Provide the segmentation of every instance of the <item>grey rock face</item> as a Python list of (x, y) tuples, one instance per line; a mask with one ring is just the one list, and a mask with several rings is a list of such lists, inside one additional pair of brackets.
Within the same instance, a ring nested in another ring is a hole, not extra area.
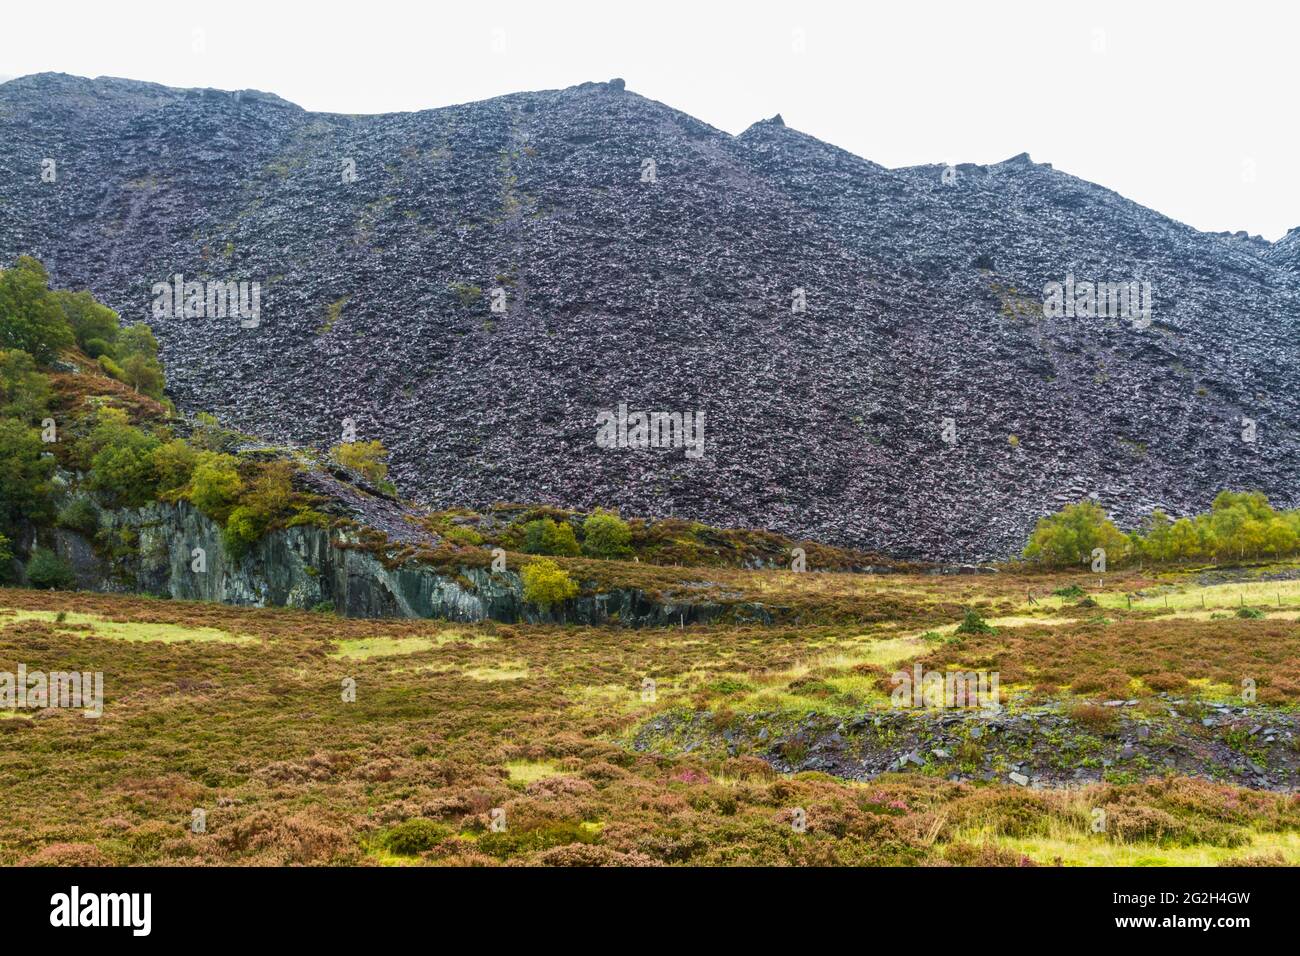
[[(45, 259), (58, 287), (89, 288), (131, 321), (149, 321), (159, 337), (175, 401), (275, 441), (332, 444), (345, 417), (393, 450), (392, 475), (405, 493), (441, 507), (521, 500), (757, 527), (906, 556), (975, 561), (1016, 552), (1039, 515), (1092, 492), (1121, 522), (1134, 523), (1155, 504), (1180, 514), (1204, 508), (1221, 487), (1259, 488), (1287, 507), (1297, 502), (1300, 232), (1275, 242), (1197, 231), (1023, 155), (999, 164), (885, 169), (768, 119), (735, 137), (605, 81), (416, 113), (360, 117), (309, 113), (276, 97), (47, 74), (0, 84), (0, 263), (27, 252)], [(705, 412), (705, 453), (597, 448), (594, 416), (623, 402), (631, 409)], [(153, 316), (153, 285), (173, 277), (262, 282), (260, 326), (249, 329), (232, 319)], [(1066, 279), (1152, 283), (1153, 321), (1146, 329), (1118, 319), (1044, 318), (1043, 288)], [(57, 180), (40, 179), (44, 158), (57, 161)], [(1243, 417), (1258, 423), (1257, 440), (1242, 440)], [(506, 312), (491, 311), (495, 288), (504, 291)], [(941, 439), (950, 417), (956, 442)]]
[[(141, 509), (104, 512), (104, 522), (111, 534), (130, 531), (137, 545), (115, 558), (99, 554), (83, 536), (63, 529), (55, 533), (54, 549), (73, 564), (80, 589), (139, 592), (179, 599), (212, 601), (256, 607), (279, 606), (311, 609), (324, 602), (346, 616), (432, 618), (471, 622), (485, 619), (538, 623), (618, 623), (628, 626), (663, 626), (704, 622), (721, 616), (730, 609), (708, 601), (674, 603), (655, 600), (632, 588), (582, 596), (546, 611), (524, 601), (522, 581), (515, 571), (494, 573), (484, 568), (435, 569), (412, 563), (392, 570), (371, 553), (354, 547), (347, 532), (300, 526), (272, 532), (260, 539), (241, 560), (232, 561), (223, 549), (220, 527), (186, 502), (175, 504), (156, 503)], [(194, 570), (200, 558), (204, 571)]]

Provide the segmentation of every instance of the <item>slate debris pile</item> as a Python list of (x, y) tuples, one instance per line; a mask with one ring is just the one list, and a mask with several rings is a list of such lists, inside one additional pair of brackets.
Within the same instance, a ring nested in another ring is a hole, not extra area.
[[(177, 404), (276, 442), (333, 444), (346, 417), (392, 450), (392, 476), (403, 493), (438, 507), (520, 501), (755, 527), (906, 557), (974, 561), (1015, 554), (1037, 517), (1090, 493), (1128, 524), (1159, 504), (1178, 514), (1203, 509), (1220, 488), (1259, 488), (1286, 507), (1296, 503), (1297, 321), (1300, 311), (1300, 231), (1274, 244), (1250, 236), (1201, 233), (1022, 154), (998, 165), (886, 169), (793, 130), (777, 115), (734, 137), (611, 81), (414, 113), (358, 117), (310, 113), (267, 93), (174, 89), (126, 80), (42, 74), (0, 84), (0, 263), (30, 253), (47, 261), (57, 287), (88, 288), (127, 318), (154, 325)], [(1152, 282), (1154, 321), (1143, 330), (1116, 319), (1044, 319), (1043, 286), (1069, 274), (1080, 280)], [(594, 416), (623, 402), (632, 410), (704, 411), (706, 451), (599, 449)], [(261, 282), (259, 327), (213, 317), (154, 318), (152, 286), (180, 273), (188, 279)], [(1257, 422), (1256, 441), (1243, 441), (1243, 416)], [(956, 444), (941, 440), (945, 417), (956, 423)], [(40, 178), (45, 158), (56, 160), (55, 182)], [(806, 312), (791, 311), (796, 289), (805, 290)], [(508, 310), (490, 310), (499, 287)]]

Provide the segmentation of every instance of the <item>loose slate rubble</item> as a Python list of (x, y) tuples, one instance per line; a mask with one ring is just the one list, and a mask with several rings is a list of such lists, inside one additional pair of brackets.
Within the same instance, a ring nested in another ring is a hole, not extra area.
[[(1296, 506), (1297, 318), (1300, 313), (1300, 229), (1274, 244), (1243, 234), (1204, 234), (1021, 154), (998, 165), (887, 169), (788, 128), (778, 114), (734, 137), (611, 81), (414, 113), (368, 116), (309, 113), (269, 93), (174, 89), (126, 80), (42, 74), (0, 84), (0, 263), (31, 253), (48, 263), (56, 287), (90, 289), (130, 321), (147, 320), (158, 334), (175, 402), (276, 442), (333, 444), (345, 418), (392, 450), (392, 476), (403, 493), (438, 507), (524, 501), (750, 526), (909, 557), (975, 562), (1017, 552), (1037, 517), (1091, 493), (1124, 524), (1159, 505), (1178, 514), (1203, 509), (1221, 488), (1260, 488), (1281, 505)], [(705, 413), (705, 454), (597, 447), (595, 415), (623, 402), (633, 409)], [(154, 318), (152, 286), (179, 274), (191, 280), (260, 281), (262, 314), (256, 329), (229, 318)], [(1119, 319), (1044, 318), (1043, 287), (1067, 279), (1152, 283), (1155, 310), (1149, 328)], [(45, 158), (56, 160), (56, 181), (41, 181)], [(506, 312), (491, 311), (495, 288), (504, 289)], [(1243, 440), (1243, 417), (1258, 423), (1254, 441)], [(941, 439), (950, 417), (957, 442)], [(807, 311), (791, 311), (799, 289)]]
[[(819, 771), (848, 779), (867, 780), (889, 772), (921, 772), (951, 780), (1012, 782), (1022, 786), (1072, 787), (1107, 780), (1140, 780), (1173, 773), (1281, 792), (1300, 790), (1299, 722), (1293, 712), (1262, 706), (1225, 708), (1223, 722), (1201, 721), (1171, 710), (1169, 717), (1122, 712), (1114, 728), (1100, 733), (1069, 717), (1057, 703), (1028, 714), (991, 715), (980, 711), (891, 711), (844, 718), (821, 714), (761, 713), (730, 715), (726, 732), (719, 730), (715, 712), (674, 710), (649, 718), (634, 733), (633, 748), (641, 752), (688, 751), (710, 757), (756, 755), (781, 772)], [(1254, 717), (1266, 718), (1273, 735), (1244, 747), (1240, 739)]]

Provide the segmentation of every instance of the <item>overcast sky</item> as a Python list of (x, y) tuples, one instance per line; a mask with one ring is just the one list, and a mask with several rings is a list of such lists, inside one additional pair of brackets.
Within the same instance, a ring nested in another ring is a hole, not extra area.
[(66, 1), (7, 5), (0, 40), (0, 77), (47, 71), (127, 77), (172, 85), (267, 90), (312, 110), (358, 113), (421, 109), (620, 76), (636, 91), (733, 133), (780, 111), (787, 124), (889, 167), (938, 162), (996, 162), (1023, 151), (1203, 230), (1246, 230), (1275, 240), (1300, 222), (1300, 131), (1296, 103), (1300, 6), (1285, 2), (1025, 2), (720, 2), (716, 0), (573, 3), (464, 1), (453, 5), (415, 0), (295, 3), (173, 0), (116, 4)]

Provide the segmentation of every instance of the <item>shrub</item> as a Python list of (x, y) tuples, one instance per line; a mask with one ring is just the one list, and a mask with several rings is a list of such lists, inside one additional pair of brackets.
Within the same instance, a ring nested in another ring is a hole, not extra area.
[(130, 386), (136, 391), (161, 400), (165, 383), (162, 367), (157, 357), (157, 342), (148, 326), (138, 322), (121, 330), (112, 348), (99, 350), (97, 361), (101, 369), (110, 376)]
[(443, 537), (454, 543), (475, 546), (481, 545), (484, 540), (483, 535), (473, 528), (460, 525), (454, 525), (443, 531)]
[(581, 551), (572, 528), (567, 522), (558, 523), (551, 518), (545, 517), (528, 522), (524, 526), (524, 534), (523, 549), (526, 553), (561, 556), (577, 556)]
[(467, 283), (455, 282), (450, 285), (450, 289), (457, 297), (461, 305), (465, 307), (469, 307), (473, 305), (482, 298), (482, 289), (477, 285)]
[(616, 513), (602, 509), (598, 509), (584, 520), (582, 552), (594, 557), (610, 559), (624, 557), (631, 555), (631, 528)]
[(85, 342), (83, 349), (90, 358), (97, 359), (102, 356), (112, 356), (112, 347), (106, 340), (99, 338), (93, 338)]
[(75, 583), (75, 576), (69, 563), (50, 550), (43, 548), (34, 548), (26, 568), (27, 579), (31, 586), (38, 589), (70, 589)]
[(236, 467), (237, 462), (233, 456), (209, 452), (201, 455), (190, 481), (186, 496), (199, 510), (212, 519), (225, 524), (243, 489), (243, 484)]
[(389, 453), (379, 440), (344, 442), (334, 445), (330, 450), (330, 455), (338, 464), (360, 474), (372, 483), (379, 484), (386, 478), (388, 467), (384, 460)]
[(1154, 691), (1159, 692), (1179, 691), (1185, 689), (1190, 683), (1184, 675), (1174, 672), (1159, 672), (1143, 676), (1143, 682)]
[(987, 623), (975, 608), (967, 609), (965, 617), (956, 629), (956, 633), (971, 634), (996, 634), (996, 629)]
[(183, 440), (177, 439), (162, 444), (154, 453), (153, 461), (158, 493), (169, 494), (179, 492), (189, 484), (200, 457), (199, 452)]
[(452, 834), (451, 827), (428, 819), (416, 818), (407, 820), (393, 827), (383, 836), (382, 843), (383, 847), (392, 853), (404, 856), (414, 856), (430, 849)]
[(1118, 717), (1114, 708), (1109, 708), (1093, 703), (1082, 703), (1076, 705), (1069, 710), (1068, 714), (1071, 719), (1093, 733), (1104, 734), (1114, 729), (1118, 722)]
[(243, 557), (265, 532), (265, 523), (254, 509), (242, 505), (234, 508), (230, 513), (222, 533), (222, 541), (227, 554), (233, 559), (237, 560)]
[(1236, 612), (1237, 618), (1254, 619), (1264, 618), (1265, 614), (1262, 610), (1252, 607), (1241, 607)]
[(199, 449), (213, 452), (226, 453), (234, 450), (241, 440), (241, 436), (238, 432), (224, 427), (214, 415), (204, 412), (200, 412), (195, 416), (194, 429), (190, 437), (190, 443)]
[(524, 599), (545, 608), (557, 603), (561, 603), (574, 597), (580, 592), (577, 584), (573, 582), (568, 573), (552, 561), (543, 559), (531, 562), (523, 568), (521, 572), (524, 584)]
[(103, 372), (116, 380), (125, 382), (126, 373), (110, 355), (102, 354), (97, 359), (97, 363)]
[(62, 527), (77, 531), (87, 536), (93, 536), (99, 527), (100, 515), (99, 509), (90, 498), (78, 496), (67, 502), (60, 510), (57, 517), (57, 523)]
[(91, 461), (90, 486), (105, 496), (111, 504), (117, 506), (140, 507), (153, 499), (156, 487), (153, 455), (161, 443), (156, 438), (130, 426), (126, 426), (118, 432), (114, 441), (97, 451)]
[(89, 291), (57, 291), (51, 293), (53, 299), (61, 309), (75, 340), (90, 357), (95, 358), (102, 354), (112, 354), (112, 342), (116, 339), (119, 329), (119, 316), (111, 309), (97, 302)]

